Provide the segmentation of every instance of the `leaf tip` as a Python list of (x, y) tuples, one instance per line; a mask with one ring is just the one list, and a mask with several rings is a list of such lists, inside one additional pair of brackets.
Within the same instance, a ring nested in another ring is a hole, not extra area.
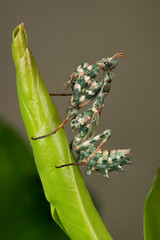
[(23, 37), (22, 38), (25, 42), (27, 46), (27, 39), (26, 32), (24, 26), (24, 22), (23, 22), (17, 26), (14, 30), (12, 36), (13, 40), (15, 40), (18, 36), (19, 35), (21, 36), (19, 37)]

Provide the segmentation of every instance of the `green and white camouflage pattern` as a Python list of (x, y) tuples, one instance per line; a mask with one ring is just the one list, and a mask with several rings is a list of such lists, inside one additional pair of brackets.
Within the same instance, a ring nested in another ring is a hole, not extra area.
[[(71, 149), (77, 152), (78, 156), (78, 163), (86, 163), (90, 156), (95, 152), (95, 154), (87, 164), (86, 169), (86, 175), (90, 175), (92, 171), (93, 172), (100, 172), (103, 176), (108, 177), (108, 171), (112, 171), (115, 170), (119, 171), (123, 171), (122, 165), (132, 163), (130, 162), (131, 156), (130, 149), (110, 150), (106, 150), (104, 151), (100, 149), (96, 152), (96, 148), (93, 143), (99, 140), (109, 139), (111, 135), (111, 131), (108, 129), (101, 134), (94, 137), (95, 132), (99, 122), (99, 118), (102, 110), (104, 106), (104, 102), (105, 96), (109, 93), (114, 74), (112, 71), (116, 66), (118, 62), (110, 58), (103, 58), (102, 60), (98, 61), (93, 65), (89, 65), (87, 62), (83, 62), (70, 77), (66, 84), (66, 88), (71, 87), (73, 95), (71, 96), (70, 105), (67, 109), (68, 116), (70, 116), (71, 123), (71, 127), (72, 131), (78, 131), (78, 134), (76, 135), (71, 143)], [(95, 98), (96, 99), (91, 108), (87, 110), (82, 113), (78, 113), (78, 108), (79, 110)], [(103, 78), (99, 79), (95, 79), (102, 68), (104, 74)]]
[[(130, 149), (120, 149), (118, 150), (99, 150), (89, 162), (86, 167), (86, 175), (90, 175), (92, 171), (93, 172), (98, 172), (102, 174), (105, 177), (109, 178), (108, 172), (111, 171), (115, 170), (121, 172), (125, 170), (121, 167), (121, 166), (125, 164), (131, 164), (130, 158), (131, 159)], [(95, 145), (89, 145), (89, 148), (84, 151), (85, 150), (82, 150), (78, 159), (78, 162), (86, 162), (88, 157), (97, 149), (93, 146)]]
[[(98, 74), (101, 69), (103, 70), (104, 74), (107, 74), (109, 78), (113, 79), (114, 75), (111, 70), (115, 68), (118, 62), (113, 60), (111, 59), (113, 58), (104, 58), (101, 60), (96, 62), (96, 64), (90, 65), (86, 62), (84, 62), (80, 65), (77, 67), (76, 71), (74, 71), (65, 85), (66, 85), (66, 90), (70, 85), (72, 90), (73, 96), (71, 97), (70, 106), (75, 107), (73, 108), (79, 109), (95, 98), (101, 89), (101, 88), (103, 84), (103, 78), (101, 79), (96, 79), (96, 78)], [(108, 65), (104, 64), (107, 63)]]

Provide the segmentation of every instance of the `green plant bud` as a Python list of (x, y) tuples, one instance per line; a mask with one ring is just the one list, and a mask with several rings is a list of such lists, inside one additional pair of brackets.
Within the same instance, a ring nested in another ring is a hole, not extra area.
[(60, 129), (57, 133), (51, 136), (34, 141), (30, 137), (37, 137), (52, 132), (61, 122), (59, 115), (55, 106), (51, 100), (48, 92), (39, 73), (36, 63), (32, 54), (28, 47), (24, 24), (22, 23), (14, 30), (13, 35), (12, 52), (16, 70), (17, 88), (20, 108), (23, 120), (32, 146), (36, 164), (43, 187), (46, 198), (50, 204), (52, 216), (53, 218), (67, 234), (72, 240), (87, 240), (91, 239), (98, 240), (110, 240), (112, 239), (105, 227), (93, 204), (89, 194), (85, 186), (84, 181), (78, 167), (67, 167), (59, 169), (55, 168), (55, 164), (57, 166), (68, 163), (75, 162), (75, 160), (70, 152), (64, 129)]

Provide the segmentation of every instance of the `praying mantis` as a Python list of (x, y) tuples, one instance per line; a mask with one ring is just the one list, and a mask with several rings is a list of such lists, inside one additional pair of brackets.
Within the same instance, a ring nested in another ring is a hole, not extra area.
[[(111, 137), (111, 130), (107, 129), (102, 133), (96, 136), (94, 136), (97, 127), (99, 122), (101, 111), (104, 107), (104, 102), (105, 96), (109, 93), (112, 81), (114, 77), (113, 69), (117, 66), (118, 62), (113, 59), (117, 58), (121, 58), (127, 56), (123, 53), (117, 53), (111, 57), (102, 59), (98, 61), (94, 64), (90, 65), (86, 62), (84, 62), (80, 65), (77, 68), (71, 75), (69, 79), (65, 84), (65, 89), (71, 86), (72, 93), (67, 94), (63, 93), (59, 94), (49, 94), (52, 96), (71, 96), (70, 102), (69, 106), (66, 111), (68, 116), (57, 129), (56, 129), (51, 133), (41, 136), (34, 138), (32, 136), (32, 140), (37, 140), (51, 135), (56, 133), (69, 119), (71, 123), (71, 127), (72, 131), (78, 131), (78, 134), (74, 138), (70, 145), (72, 150), (76, 151), (78, 155), (77, 163), (64, 164), (56, 167), (59, 168), (68, 166), (79, 165), (86, 165), (86, 175), (90, 175), (92, 171), (93, 172), (100, 172), (103, 176), (108, 178), (108, 171), (114, 170), (123, 171), (122, 165), (132, 163), (129, 161), (131, 157), (130, 149), (108, 150), (101, 150), (101, 148), (106, 141)], [(78, 110), (85, 106), (96, 98), (91, 108), (90, 108), (82, 113), (78, 113)], [(100, 79), (96, 79), (97, 76), (101, 69), (105, 75)], [(99, 140), (103, 140), (97, 148), (93, 144)]]

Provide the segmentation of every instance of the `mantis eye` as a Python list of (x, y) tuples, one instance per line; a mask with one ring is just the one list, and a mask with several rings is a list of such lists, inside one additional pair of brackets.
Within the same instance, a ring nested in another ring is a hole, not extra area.
[(111, 67), (112, 66), (111, 62), (107, 61), (103, 63), (108, 67)]

